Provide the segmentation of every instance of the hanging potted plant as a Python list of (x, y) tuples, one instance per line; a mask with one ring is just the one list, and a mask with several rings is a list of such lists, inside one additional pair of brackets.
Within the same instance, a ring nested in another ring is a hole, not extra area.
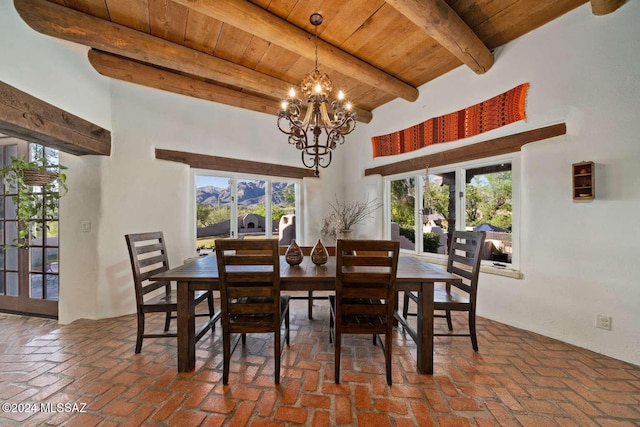
[[(11, 243), (4, 246), (25, 248), (29, 248), (30, 220), (41, 218), (52, 220), (56, 218), (59, 199), (67, 193), (66, 176), (62, 171), (67, 167), (56, 164), (51, 164), (46, 157), (41, 157), (31, 161), (27, 161), (21, 158), (12, 158), (11, 163), (0, 171), (5, 187), (5, 193), (12, 194), (12, 199), (16, 206), (16, 218), (18, 222), (18, 231), (17, 238)], [(33, 187), (41, 187), (39, 191)]]

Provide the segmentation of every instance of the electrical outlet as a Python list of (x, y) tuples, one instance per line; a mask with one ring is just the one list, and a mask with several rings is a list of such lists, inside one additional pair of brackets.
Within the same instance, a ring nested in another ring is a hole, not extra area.
[(80, 222), (82, 232), (90, 232), (91, 230), (91, 222), (89, 221), (84, 220)]
[(612, 317), (610, 316), (606, 316), (598, 314), (596, 317), (596, 327), (605, 330), (611, 331), (612, 329)]

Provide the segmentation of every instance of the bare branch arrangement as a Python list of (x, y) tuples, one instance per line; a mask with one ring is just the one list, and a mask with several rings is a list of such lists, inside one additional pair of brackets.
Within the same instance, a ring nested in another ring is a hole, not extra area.
[(363, 223), (367, 219), (369, 219), (374, 212), (383, 205), (379, 202), (375, 198), (371, 200), (367, 197), (366, 201), (341, 202), (336, 198), (335, 204), (329, 203), (333, 211), (328, 216), (324, 218), (321, 232), (324, 237), (335, 240), (337, 233), (341, 230), (350, 230), (352, 226)]

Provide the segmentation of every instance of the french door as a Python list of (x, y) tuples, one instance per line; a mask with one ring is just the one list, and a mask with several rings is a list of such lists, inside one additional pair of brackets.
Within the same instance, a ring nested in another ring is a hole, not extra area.
[[(58, 217), (57, 208), (53, 219), (45, 219), (44, 211), (38, 218), (34, 218), (29, 222), (30, 234), (27, 247), (12, 247), (18, 234), (18, 222), (16, 218), (16, 204), (12, 197), (12, 189), (5, 186), (3, 181), (0, 185), (0, 249), (0, 310), (53, 317), (57, 317), (58, 313), (59, 274)], [(11, 162), (12, 157), (22, 157), (47, 156), (48, 160), (58, 162), (58, 154), (56, 150), (37, 145), (24, 143), (19, 145), (8, 145), (0, 147), (0, 166), (3, 167)], [(42, 187), (34, 187), (33, 192), (42, 192)], [(42, 195), (45, 199), (47, 194)]]

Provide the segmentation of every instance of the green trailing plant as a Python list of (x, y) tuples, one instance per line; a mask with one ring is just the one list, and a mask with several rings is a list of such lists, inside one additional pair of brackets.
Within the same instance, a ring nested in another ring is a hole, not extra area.
[[(12, 199), (16, 206), (16, 217), (18, 221), (18, 231), (17, 238), (11, 243), (3, 246), (28, 248), (30, 233), (30, 220), (35, 219), (56, 220), (58, 210), (59, 200), (68, 190), (66, 182), (65, 166), (50, 163), (44, 156), (32, 161), (27, 161), (21, 158), (12, 158), (11, 163), (0, 171), (5, 187), (5, 194), (12, 194)], [(29, 179), (29, 176), (34, 174), (41, 177), (48, 174), (53, 180), (47, 183), (40, 182), (34, 186)]]

